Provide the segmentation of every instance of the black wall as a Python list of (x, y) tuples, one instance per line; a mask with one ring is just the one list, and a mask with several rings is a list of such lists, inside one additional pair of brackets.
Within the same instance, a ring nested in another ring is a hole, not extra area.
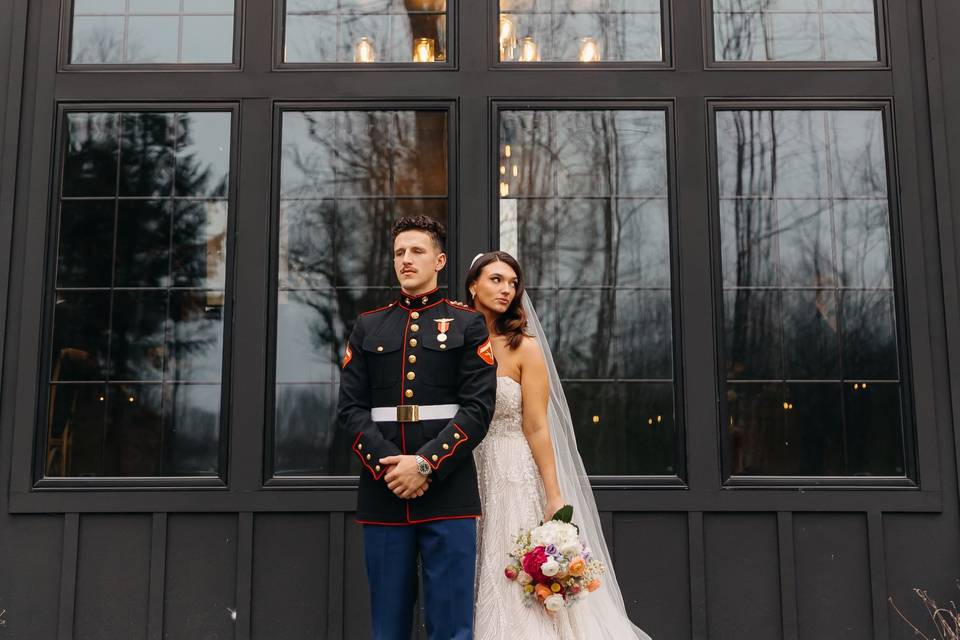
[[(655, 639), (906, 639), (914, 636), (887, 604), (888, 595), (919, 624), (925, 616), (911, 589), (919, 586), (943, 603), (959, 597), (955, 581), (960, 575), (960, 465), (960, 100), (960, 4), (953, 0), (889, 0), (895, 55), (910, 52), (910, 65), (893, 66), (893, 93), (913, 101), (898, 144), (910, 146), (900, 187), (920, 208), (903, 212), (905, 223), (923, 227), (916, 237), (930, 256), (910, 296), (923, 296), (930, 310), (921, 333), (929, 337), (934, 377), (917, 381), (929, 386), (931, 423), (918, 426), (932, 437), (937, 477), (920, 480), (939, 489), (925, 501), (879, 499), (868, 490), (833, 494), (836, 499), (810, 498), (814, 491), (769, 491), (738, 502), (724, 492), (604, 492), (599, 499), (629, 612)], [(0, 5), (0, 135), (0, 363), (0, 639), (259, 639), (368, 637), (366, 591), (357, 530), (349, 510), (350, 494), (310, 491), (246, 501), (234, 494), (219, 507), (189, 507), (190, 496), (170, 498), (168, 508), (137, 508), (137, 498), (128, 496), (71, 511), (69, 495), (28, 509), (11, 476), (23, 373), (21, 304), (34, 262), (24, 253), (27, 220), (44, 215), (50, 169), (37, 112), (48, 113), (52, 70), (41, 65), (40, 44), (56, 39), (56, 2), (6, 0)], [(485, 143), (467, 122), (482, 118), (486, 98), (466, 87), (460, 116), (466, 144)], [(766, 72), (755, 94), (796, 92), (785, 72)], [(269, 115), (269, 81), (253, 88), (247, 114)], [(680, 163), (682, 194), (686, 175), (695, 196), (705, 168), (694, 160)], [(684, 105), (700, 97), (683, 96), (679, 106), (679, 139), (703, 135), (702, 124), (683, 125)], [(483, 179), (461, 192), (461, 199), (484, 202)], [(176, 98), (176, 80), (169, 77), (158, 80), (170, 99)], [(674, 3), (679, 33), (691, 28), (680, 23), (688, 13)], [(463, 69), (484, 66), (464, 53)], [(472, 255), (472, 240), (460, 239), (463, 255)], [(89, 78), (99, 95), (109, 92), (100, 80)], [(688, 442), (694, 464), (702, 445)], [(252, 136), (249, 141), (269, 145), (269, 139)], [(83, 88), (77, 80), (65, 93)]]

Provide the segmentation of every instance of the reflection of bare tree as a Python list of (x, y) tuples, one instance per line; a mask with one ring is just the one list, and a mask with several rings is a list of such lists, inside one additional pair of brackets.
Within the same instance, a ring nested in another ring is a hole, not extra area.
[(126, 51), (124, 49), (124, 32), (111, 26), (108, 21), (102, 21), (86, 31), (78, 31), (75, 27), (72, 44), (71, 62), (78, 64), (115, 64), (127, 62), (133, 60), (147, 63), (152, 62), (153, 57), (146, 54), (141, 42), (134, 38), (127, 38)]
[[(278, 334), (277, 441), (276, 460), (278, 471), (294, 472), (314, 460), (306, 471), (316, 473), (348, 473), (351, 456), (339, 430), (300, 429), (294, 418), (307, 407), (326, 402), (328, 372), (338, 366), (349, 331), (358, 313), (382, 305), (395, 287), (390, 229), (396, 217), (419, 212), (446, 220), (446, 121), (443, 112), (417, 111), (288, 112), (284, 121), (283, 191), (279, 227), (279, 318), (291, 323), (292, 334)], [(304, 449), (313, 453), (306, 458), (296, 452)], [(292, 385), (294, 381), (312, 384)]]

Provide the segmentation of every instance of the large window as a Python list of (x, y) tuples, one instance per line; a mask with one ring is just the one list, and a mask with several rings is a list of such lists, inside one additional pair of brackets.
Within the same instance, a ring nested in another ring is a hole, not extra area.
[(446, 0), (286, 0), (282, 61), (289, 63), (441, 63), (447, 61), (450, 44)]
[(719, 207), (722, 269), (726, 428), (732, 458), (726, 462), (732, 475), (829, 476), (905, 476), (905, 425), (908, 417), (899, 344), (884, 112), (880, 109), (733, 109), (716, 111)]
[(234, 13), (236, 0), (73, 0), (73, 10), (69, 62), (75, 64), (228, 64), (234, 61)]
[(231, 112), (120, 112), (68, 111), (64, 116), (63, 165), (56, 233), (56, 257), (46, 389), (46, 420), (43, 472), (46, 477), (75, 477), (217, 475), (221, 470), (221, 418), (229, 212)]
[(665, 110), (501, 110), (499, 128), (500, 247), (516, 255), (525, 270), (526, 285), (548, 337), (574, 420), (580, 452), (590, 475), (679, 475), (678, 431), (675, 410), (673, 319), (667, 117)]
[(394, 220), (405, 215), (425, 214), (448, 223), (448, 111), (428, 110), (282, 111), (280, 193), (277, 235), (277, 285), (273, 468), (275, 475), (356, 475), (357, 462), (336, 423), (335, 407), (338, 393), (340, 362), (352, 324), (359, 313), (385, 305), (396, 294), (397, 282), (393, 269), (391, 226)]
[(661, 0), (499, 0), (499, 18), (498, 22), (499, 60), (503, 62), (535, 63), (542, 62), (580, 62), (585, 63), (638, 61), (645, 62), (661, 62), (664, 57)]
[(756, 61), (875, 62), (879, 60), (878, 21), (875, 0), (712, 0), (714, 53), (716, 61)]

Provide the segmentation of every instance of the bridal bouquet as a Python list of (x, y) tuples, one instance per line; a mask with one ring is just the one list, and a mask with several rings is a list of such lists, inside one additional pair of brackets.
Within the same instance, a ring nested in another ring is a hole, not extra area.
[(518, 583), (522, 588), (522, 597), (527, 605), (537, 604), (552, 612), (558, 611), (600, 587), (600, 576), (606, 571), (602, 563), (592, 558), (590, 549), (580, 537), (578, 527), (571, 523), (573, 507), (567, 504), (549, 520), (532, 529), (520, 532), (514, 539), (515, 547), (509, 555), (511, 560), (504, 572), (507, 579)]

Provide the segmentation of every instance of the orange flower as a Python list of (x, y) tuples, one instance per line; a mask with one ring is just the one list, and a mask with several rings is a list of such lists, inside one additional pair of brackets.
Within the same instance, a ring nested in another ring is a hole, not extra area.
[(599, 588), (601, 583), (599, 579), (595, 579), (586, 585), (589, 592), (595, 591)]
[(535, 588), (536, 595), (542, 600), (553, 594), (550, 588), (542, 584), (538, 584)]
[(577, 577), (582, 576), (585, 570), (585, 563), (583, 559), (578, 557), (571, 561), (568, 567), (568, 571), (570, 575)]

